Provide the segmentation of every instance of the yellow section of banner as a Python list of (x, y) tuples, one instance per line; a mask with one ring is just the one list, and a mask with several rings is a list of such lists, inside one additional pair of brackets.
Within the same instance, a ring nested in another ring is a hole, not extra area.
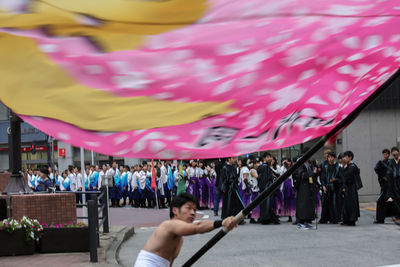
[[(76, 81), (38, 49), (37, 45), (32, 39), (5, 34), (0, 34), (0, 80), (0, 100), (17, 114), (46, 117), (64, 121), (83, 129), (108, 132), (155, 128), (190, 123), (212, 116), (236, 111), (230, 107), (232, 100), (223, 103), (213, 102), (185, 103), (165, 100), (158, 100), (148, 97), (120, 97), (105, 91), (85, 86)], [(70, 107), (69, 111), (65, 113), (65, 109)]]
[(112, 51), (132, 49), (138, 47), (143, 41), (145, 36), (158, 34), (192, 24), (203, 16), (207, 7), (206, 0), (91, 0), (43, 0), (39, 1), (31, 0), (23, 13), (8, 13), (0, 9), (0, 27), (4, 27), (24, 29), (42, 29), (51, 36), (84, 36), (90, 38), (103, 51)]

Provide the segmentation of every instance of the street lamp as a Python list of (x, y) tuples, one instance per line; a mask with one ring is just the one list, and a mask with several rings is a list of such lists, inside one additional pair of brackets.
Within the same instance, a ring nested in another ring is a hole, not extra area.
[(28, 193), (32, 192), (28, 185), (26, 180), (22, 172), (21, 146), (21, 122), (23, 122), (16, 114), (9, 110), (10, 127), (8, 131), (9, 160), (9, 164), (10, 168), (11, 176), (8, 184), (4, 190), (5, 193)]

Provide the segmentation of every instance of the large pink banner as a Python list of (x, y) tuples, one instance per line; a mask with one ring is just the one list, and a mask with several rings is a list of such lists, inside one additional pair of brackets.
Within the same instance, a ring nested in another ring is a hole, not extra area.
[[(219, 103), (228, 103), (226, 108), (186, 123), (174, 123), (175, 119), (188, 114), (172, 106), (166, 114), (159, 114), (166, 117), (165, 125), (156, 123), (150, 128), (134, 122), (138, 118), (143, 119), (140, 110), (128, 120), (123, 115), (110, 118), (100, 105), (95, 112), (94, 122), (103, 123), (106, 116), (109, 121), (125, 120), (120, 128), (85, 127), (52, 115), (40, 116), (33, 110), (29, 113), (19, 113), (26, 122), (64, 142), (105, 154), (141, 158), (163, 158), (167, 159), (211, 158), (245, 154), (250, 152), (275, 149), (301, 143), (326, 134), (390, 77), (399, 68), (400, 54), (400, 2), (396, 0), (379, 1), (373, 0), (285, 0), (277, 1), (273, 0), (208, 1), (206, 11), (195, 23), (159, 34), (145, 36), (143, 43), (135, 49), (101, 52), (92, 41), (83, 37), (54, 37), (36, 29), (31, 30), (7, 28), (0, 30), (4, 33), (31, 38), (53, 63), (57, 65), (78, 83), (87, 87), (109, 93), (114, 97), (128, 98), (145, 96), (163, 102), (173, 102), (178, 106), (183, 103), (210, 103), (210, 107)], [(13, 102), (2, 97), (1, 101), (13, 109)], [(66, 113), (80, 106), (63, 106)], [(145, 118), (150, 122), (158, 117), (154, 114)], [(75, 98), (67, 93), (64, 98)], [(7, 88), (2, 90), (18, 90), (18, 88)], [(87, 104), (94, 99), (87, 98)]]

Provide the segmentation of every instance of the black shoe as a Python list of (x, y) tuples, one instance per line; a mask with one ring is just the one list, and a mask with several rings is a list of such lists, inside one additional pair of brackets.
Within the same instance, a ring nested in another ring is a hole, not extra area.
[(279, 225), (280, 223), (280, 221), (278, 220), (276, 220), (274, 221), (273, 222), (274, 225)]
[(256, 224), (257, 222), (254, 218), (250, 218), (250, 219), (249, 223), (252, 224)]
[(214, 213), (214, 216), (218, 216), (218, 213)]
[(384, 221), (378, 221), (376, 220), (372, 223), (377, 224), (384, 224)]
[(260, 220), (260, 223), (263, 225), (267, 225), (271, 223), (269, 220)]
[(318, 224), (327, 224), (327, 221), (323, 220), (319, 220)]

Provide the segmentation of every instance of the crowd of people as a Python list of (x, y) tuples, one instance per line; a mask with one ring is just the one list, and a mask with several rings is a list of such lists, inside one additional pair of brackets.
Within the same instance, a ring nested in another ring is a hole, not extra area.
[[(235, 215), (252, 201), (295, 163), (296, 159), (283, 158), (280, 166), (276, 158), (266, 152), (259, 158), (252, 157), (242, 158), (233, 157), (214, 160), (191, 160), (186, 162), (156, 161), (153, 166), (145, 161), (133, 166), (118, 166), (116, 160), (110, 165), (95, 166), (87, 165), (82, 175), (79, 167), (70, 166), (61, 173), (45, 168), (38, 170), (28, 170), (28, 184), (34, 191), (44, 191), (52, 186), (61, 191), (82, 191), (84, 185), (86, 191), (95, 191), (105, 185), (104, 181), (108, 180), (110, 207), (119, 207), (127, 205), (138, 208), (167, 208), (174, 197), (184, 192), (194, 195), (199, 201), (199, 209), (212, 209), (217, 217), (221, 208), (221, 218)], [(362, 186), (359, 167), (353, 162), (354, 154), (350, 151), (337, 155), (328, 148), (324, 152), (325, 161), (318, 163), (313, 160), (308, 160), (300, 167), (264, 201), (252, 211), (248, 218), (250, 223), (279, 224), (281, 217), (288, 217), (288, 222), (292, 222), (300, 229), (309, 229), (314, 227), (310, 223), (320, 214), (319, 224), (327, 223), (354, 226), (360, 215), (358, 191)], [(383, 223), (386, 217), (393, 216), (396, 222), (400, 214), (400, 164), (398, 148), (394, 147), (390, 152), (387, 148), (383, 152), (383, 160), (379, 161), (375, 168), (382, 189), (377, 204), (377, 214), (375, 223)], [(154, 185), (152, 186), (152, 173), (156, 176)], [(81, 201), (81, 195), (77, 193), (77, 202)], [(391, 153), (393, 158), (389, 159)]]

